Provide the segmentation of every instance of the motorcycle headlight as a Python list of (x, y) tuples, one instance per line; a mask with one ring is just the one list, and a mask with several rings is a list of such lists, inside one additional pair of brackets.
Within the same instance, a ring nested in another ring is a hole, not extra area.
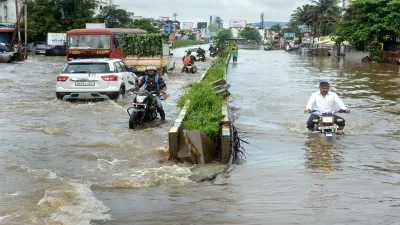
[(147, 96), (137, 96), (136, 99), (138, 103), (142, 103), (145, 99)]
[(322, 122), (325, 123), (333, 123), (333, 117), (322, 117)]

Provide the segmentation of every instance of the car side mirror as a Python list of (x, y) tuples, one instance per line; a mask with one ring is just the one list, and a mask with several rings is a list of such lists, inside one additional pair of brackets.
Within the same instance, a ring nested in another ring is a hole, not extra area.
[(173, 56), (173, 53), (170, 53), (170, 56)]
[(131, 67), (130, 69), (129, 67), (129, 71), (135, 73), (133, 72), (137, 72), (137, 69), (135, 67)]

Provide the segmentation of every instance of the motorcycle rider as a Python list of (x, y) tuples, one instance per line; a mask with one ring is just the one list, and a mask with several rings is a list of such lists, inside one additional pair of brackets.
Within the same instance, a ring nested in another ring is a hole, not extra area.
[(210, 45), (209, 50), (211, 54), (213, 52), (217, 50), (216, 49), (213, 45)]
[(197, 52), (197, 53), (199, 57), (199, 62), (200, 60), (201, 55), (203, 57), (204, 57), (205, 60), (205, 52), (206, 54), (205, 50), (204, 50), (200, 47), (199, 47), (196, 52)]
[[(167, 87), (162, 77), (157, 74), (157, 67), (152, 65), (149, 65), (145, 70), (146, 76), (143, 77), (136, 88), (135, 87), (136, 92), (140, 87), (144, 86), (145, 89), (149, 91), (157, 91), (161, 93), (165, 92)], [(161, 118), (161, 120), (165, 120), (165, 113), (162, 105), (160, 96), (156, 96), (156, 106)]]
[[(350, 113), (350, 110), (347, 109), (343, 102), (336, 93), (329, 91), (331, 85), (327, 82), (321, 82), (319, 86), (320, 91), (313, 93), (310, 98), (307, 104), (306, 109), (303, 113), (311, 113), (311, 110), (317, 110), (311, 114), (307, 122), (307, 127), (310, 131), (314, 129), (314, 124), (313, 119), (319, 119), (322, 113), (331, 113), (335, 111), (336, 106), (340, 109), (345, 110), (346, 113)], [(345, 125), (345, 120), (337, 115), (333, 115), (335, 122), (338, 126), (338, 130), (343, 130)], [(341, 122), (336, 121), (339, 119), (343, 119)]]
[(183, 67), (181, 72), (183, 73), (187, 64), (189, 64), (189, 63), (194, 67), (195, 71), (197, 71), (197, 67), (194, 64), (196, 60), (196, 59), (192, 54), (191, 56), (191, 51), (187, 51), (187, 54), (182, 58), (184, 66)]

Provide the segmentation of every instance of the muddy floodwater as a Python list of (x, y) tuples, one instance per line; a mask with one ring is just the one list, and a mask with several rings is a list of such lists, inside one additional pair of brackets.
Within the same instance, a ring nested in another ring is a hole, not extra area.
[[(168, 162), (167, 133), (179, 111), (175, 102), (181, 92), (182, 85), (199, 78), (200, 74), (180, 74), (183, 48), (174, 51), (178, 68), (166, 78), (169, 98), (163, 102), (167, 117), (167, 122), (156, 121), (133, 130), (128, 129), (128, 117), (129, 97), (119, 102), (110, 101), (90, 102), (66, 102), (55, 99), (55, 82), (65, 63), (65, 58), (37, 57), (20, 64), (0, 64), (0, 224), (64, 224), (68, 225), (103, 224), (111, 225), (146, 224), (280, 224), (400, 224), (400, 71), (398, 66), (378, 64), (363, 64), (356, 58), (345, 60), (332, 57), (321, 58), (300, 56), (282, 51), (268, 51), (239, 49), (238, 63), (228, 65), (228, 80), (231, 85), (230, 111), (242, 139), (252, 143), (245, 146), (248, 158), (233, 166), (231, 172), (219, 175), (214, 181), (197, 183), (190, 178), (196, 175), (221, 171), (224, 167), (217, 163), (204, 166), (198, 166)], [(309, 96), (318, 89), (319, 81), (328, 81), (352, 112), (342, 115), (346, 120), (345, 134), (336, 137), (332, 144), (316, 135), (309, 134), (305, 126), (308, 115), (303, 114)], [(196, 64), (203, 71), (209, 62)]]

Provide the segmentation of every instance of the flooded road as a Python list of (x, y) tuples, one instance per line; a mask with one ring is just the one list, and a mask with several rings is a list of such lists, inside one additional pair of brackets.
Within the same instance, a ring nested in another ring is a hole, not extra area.
[[(333, 58), (308, 58), (280, 51), (262, 51), (241, 49), (237, 65), (229, 64), (228, 75), (232, 95), (230, 107), (242, 138), (253, 145), (245, 146), (248, 153), (246, 161), (233, 167), (231, 172), (217, 177), (214, 182), (194, 183), (188, 178), (201, 169), (211, 171), (221, 169), (218, 164), (199, 167), (168, 162), (167, 133), (178, 112), (175, 101), (183, 84), (198, 79), (199, 75), (180, 74), (180, 67), (166, 79), (169, 97), (163, 104), (167, 114), (167, 122), (156, 121), (134, 131), (128, 129), (128, 117), (126, 110), (130, 99), (116, 103), (112, 101), (72, 103), (56, 100), (54, 92), (55, 78), (64, 65), (64, 58), (37, 58), (22, 64), (0, 64), (1, 135), (0, 146), (0, 224), (188, 224), (395, 224), (399, 222), (400, 192), (400, 153), (399, 89), (400, 83), (399, 67), (337, 60)], [(343, 115), (347, 123), (345, 134), (338, 137), (332, 145), (307, 132), (305, 122), (308, 117), (303, 112), (309, 96), (316, 91), (321, 80), (328, 80), (353, 113)], [(174, 56), (183, 57), (181, 49), (174, 52)], [(198, 63), (203, 70), (208, 64)]]

